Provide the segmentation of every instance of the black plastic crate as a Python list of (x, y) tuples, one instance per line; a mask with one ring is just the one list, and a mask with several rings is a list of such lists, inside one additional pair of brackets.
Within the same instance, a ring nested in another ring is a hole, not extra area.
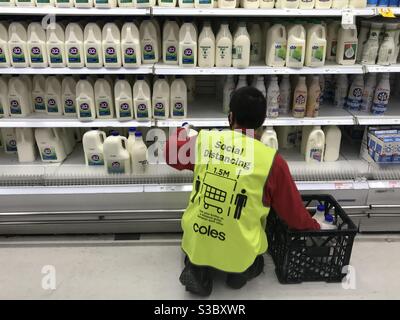
[[(333, 215), (338, 229), (334, 230), (300, 231), (290, 230), (287, 226), (277, 215), (272, 208), (268, 217), (267, 228), (267, 233), (269, 245), (269, 252), (272, 257), (275, 264), (275, 271), (280, 283), (300, 283), (304, 281), (315, 281), (340, 282), (346, 274), (343, 271), (343, 267), (349, 265), (354, 239), (358, 229), (333, 197), (329, 195), (303, 195), (302, 198), (307, 208), (315, 208), (320, 204), (325, 205), (326, 211)], [(315, 209), (310, 212), (315, 214)]]

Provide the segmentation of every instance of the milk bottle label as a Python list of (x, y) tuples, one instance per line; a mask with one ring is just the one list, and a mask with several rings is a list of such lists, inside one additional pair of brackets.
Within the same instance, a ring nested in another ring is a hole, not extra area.
[(110, 101), (107, 98), (103, 99), (100, 98), (99, 103), (98, 101), (99, 109), (99, 115), (102, 116), (106, 116), (111, 115), (110, 105)]
[(64, 102), (64, 113), (67, 114), (74, 114), (76, 113), (76, 109), (74, 99), (67, 97)]
[(58, 113), (59, 109), (59, 108), (55, 99), (53, 98), (49, 98), (47, 102), (47, 109), (48, 113)]
[(361, 104), (363, 92), (363, 89), (359, 87), (353, 87), (355, 88), (351, 88), (352, 92), (349, 92), (349, 95), (347, 101), (347, 107), (351, 110), (359, 110)]
[(105, 51), (105, 62), (108, 63), (117, 63), (117, 53), (114, 47), (107, 47)]
[(280, 62), (285, 61), (286, 57), (286, 46), (281, 44), (282, 43), (275, 43), (275, 48), (274, 61), (276, 62)]
[(75, 0), (77, 4), (78, 3), (80, 4), (87, 3), (88, 3), (88, 0)]
[(149, 4), (149, 0), (137, 0), (137, 3), (140, 4)]
[(125, 64), (126, 64), (133, 63), (131, 64), (137, 63), (137, 59), (135, 50), (133, 49), (135, 48), (126, 48), (124, 54), (124, 60)]
[(88, 165), (91, 166), (95, 166), (104, 165), (104, 158), (102, 154), (96, 153), (88, 153)]
[(52, 47), (50, 50), (50, 63), (63, 63), (63, 58), (61, 53), (61, 49), (58, 47)]
[(199, 0), (199, 4), (202, 4), (207, 5), (212, 3), (212, 0)]
[(31, 63), (43, 63), (43, 56), (41, 51), (39, 47), (32, 47), (31, 50)]
[(123, 162), (117, 161), (109, 161), (107, 167), (108, 173), (125, 173), (125, 165)]
[(182, 102), (180, 101), (175, 101), (173, 104), (172, 108), (173, 116), (179, 117), (183, 117), (185, 114), (184, 106)]
[(251, 55), (258, 55), (260, 50), (260, 43), (256, 42), (252, 42), (254, 43), (251, 43), (251, 45), (250, 49)]
[(43, 160), (57, 160), (57, 154), (55, 148), (51, 146), (40, 146), (40, 151)]
[(240, 59), (238, 60), (242, 59), (243, 46), (234, 46), (232, 49), (232, 59)]
[(166, 51), (166, 60), (169, 61), (177, 61), (178, 57), (177, 56), (177, 50), (176, 46), (168, 46), (167, 50)]
[(354, 60), (355, 58), (357, 47), (357, 43), (353, 42), (346, 42), (345, 41), (344, 46), (343, 60)]
[(182, 64), (194, 64), (194, 53), (192, 49), (193, 48), (184, 48), (183, 51), (182, 60)]
[(302, 56), (303, 46), (291, 45), (289, 47), (289, 61), (294, 62), (301, 62), (302, 60)]
[(14, 115), (21, 115), (22, 113), (20, 102), (18, 98), (10, 98), (9, 102), (10, 104), (10, 113)]
[(317, 160), (315, 161), (321, 162), (322, 160), (322, 149), (318, 148), (312, 148), (310, 151), (310, 159)]
[(49, 4), (50, 2), (50, 0), (37, 0), (37, 3), (42, 4)]
[(87, 50), (87, 63), (99, 63), (99, 56), (96, 48), (92, 47), (89, 47)]
[(154, 115), (156, 116), (163, 117), (167, 116), (165, 114), (165, 106), (163, 102), (164, 101), (158, 101), (154, 106)]
[(195, 2), (192, 0), (183, 0), (182, 3), (185, 4), (192, 4)]
[(81, 59), (79, 49), (76, 47), (70, 47), (68, 51), (68, 62), (71, 63), (81, 63)]
[(12, 48), (12, 61), (15, 63), (25, 63), (25, 57), (23, 51), (20, 47), (16, 46)]
[(138, 119), (142, 119), (149, 118), (149, 109), (146, 103), (145, 102), (141, 102), (137, 104), (137, 117)]
[(2, 47), (0, 47), (0, 63), (4, 63), (8, 62), (6, 61), (6, 57), (4, 53), (4, 51)]
[(210, 54), (209, 52), (211, 49), (211, 47), (209, 46), (200, 46), (200, 53), (204, 59), (207, 59), (208, 58)]
[(381, 88), (377, 88), (378, 93), (375, 95), (371, 111), (372, 111), (372, 114), (382, 114), (386, 111), (387, 105), (389, 98), (390, 93), (389, 90)]
[(17, 144), (15, 139), (10, 139), (5, 142), (6, 150), (8, 152), (17, 152)]
[(319, 62), (323, 61), (324, 56), (324, 46), (314, 45), (312, 46), (311, 61), (312, 62)]
[(34, 110), (36, 110), (41, 111), (46, 110), (45, 104), (44, 102), (44, 98), (41, 96), (35, 96), (33, 100), (34, 104)]
[(153, 48), (153, 44), (150, 42), (145, 44), (144, 43), (143, 52), (143, 57), (145, 61), (148, 60), (154, 60), (155, 58), (155, 53)]
[(119, 109), (120, 111), (120, 117), (130, 117), (132, 116), (131, 111), (130, 104), (127, 102), (121, 102), (120, 105)]
[(80, 117), (85, 118), (92, 117), (91, 109), (89, 104), (86, 102), (81, 102), (79, 106), (79, 113)]
[(99, 4), (108, 4), (109, 3), (108, 0), (96, 0), (96, 3)]
[(218, 54), (221, 59), (225, 59), (227, 53), (230, 48), (229, 46), (217, 46)]

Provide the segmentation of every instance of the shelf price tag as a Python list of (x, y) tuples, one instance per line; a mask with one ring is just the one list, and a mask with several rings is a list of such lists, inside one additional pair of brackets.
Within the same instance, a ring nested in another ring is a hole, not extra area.
[(338, 183), (335, 183), (335, 190), (350, 189), (354, 189), (353, 183), (340, 182), (336, 182)]
[(391, 180), (389, 181), (388, 182), (388, 187), (391, 188), (400, 188), (400, 181), (398, 180)]
[(343, 29), (355, 29), (355, 17), (352, 10), (350, 9), (343, 9), (342, 12), (342, 25)]
[(386, 18), (395, 18), (395, 16), (393, 10), (390, 8), (379, 8), (378, 11), (380, 15)]

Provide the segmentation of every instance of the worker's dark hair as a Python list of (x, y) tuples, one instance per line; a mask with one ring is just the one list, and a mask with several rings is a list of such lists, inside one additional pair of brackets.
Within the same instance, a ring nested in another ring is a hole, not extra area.
[(262, 126), (264, 122), (266, 114), (266, 100), (262, 93), (257, 89), (253, 87), (248, 86), (239, 89), (234, 92), (231, 98), (230, 105), (230, 111), (232, 114), (232, 125), (235, 123), (244, 129), (257, 129)]

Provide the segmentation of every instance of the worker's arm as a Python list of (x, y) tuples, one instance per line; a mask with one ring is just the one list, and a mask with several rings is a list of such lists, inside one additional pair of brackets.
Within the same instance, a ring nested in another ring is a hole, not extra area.
[(187, 131), (183, 128), (178, 128), (169, 138), (166, 144), (165, 153), (165, 157), (167, 164), (174, 168), (178, 170), (194, 170), (195, 155), (196, 137), (191, 138), (187, 137)]
[(314, 220), (306, 209), (302, 201), (301, 196), (291, 175), (286, 161), (277, 153), (265, 186), (263, 200), (265, 205), (273, 208), (280, 218), (287, 224), (289, 228), (299, 230), (316, 230), (320, 229), (319, 223), (315, 220)]

